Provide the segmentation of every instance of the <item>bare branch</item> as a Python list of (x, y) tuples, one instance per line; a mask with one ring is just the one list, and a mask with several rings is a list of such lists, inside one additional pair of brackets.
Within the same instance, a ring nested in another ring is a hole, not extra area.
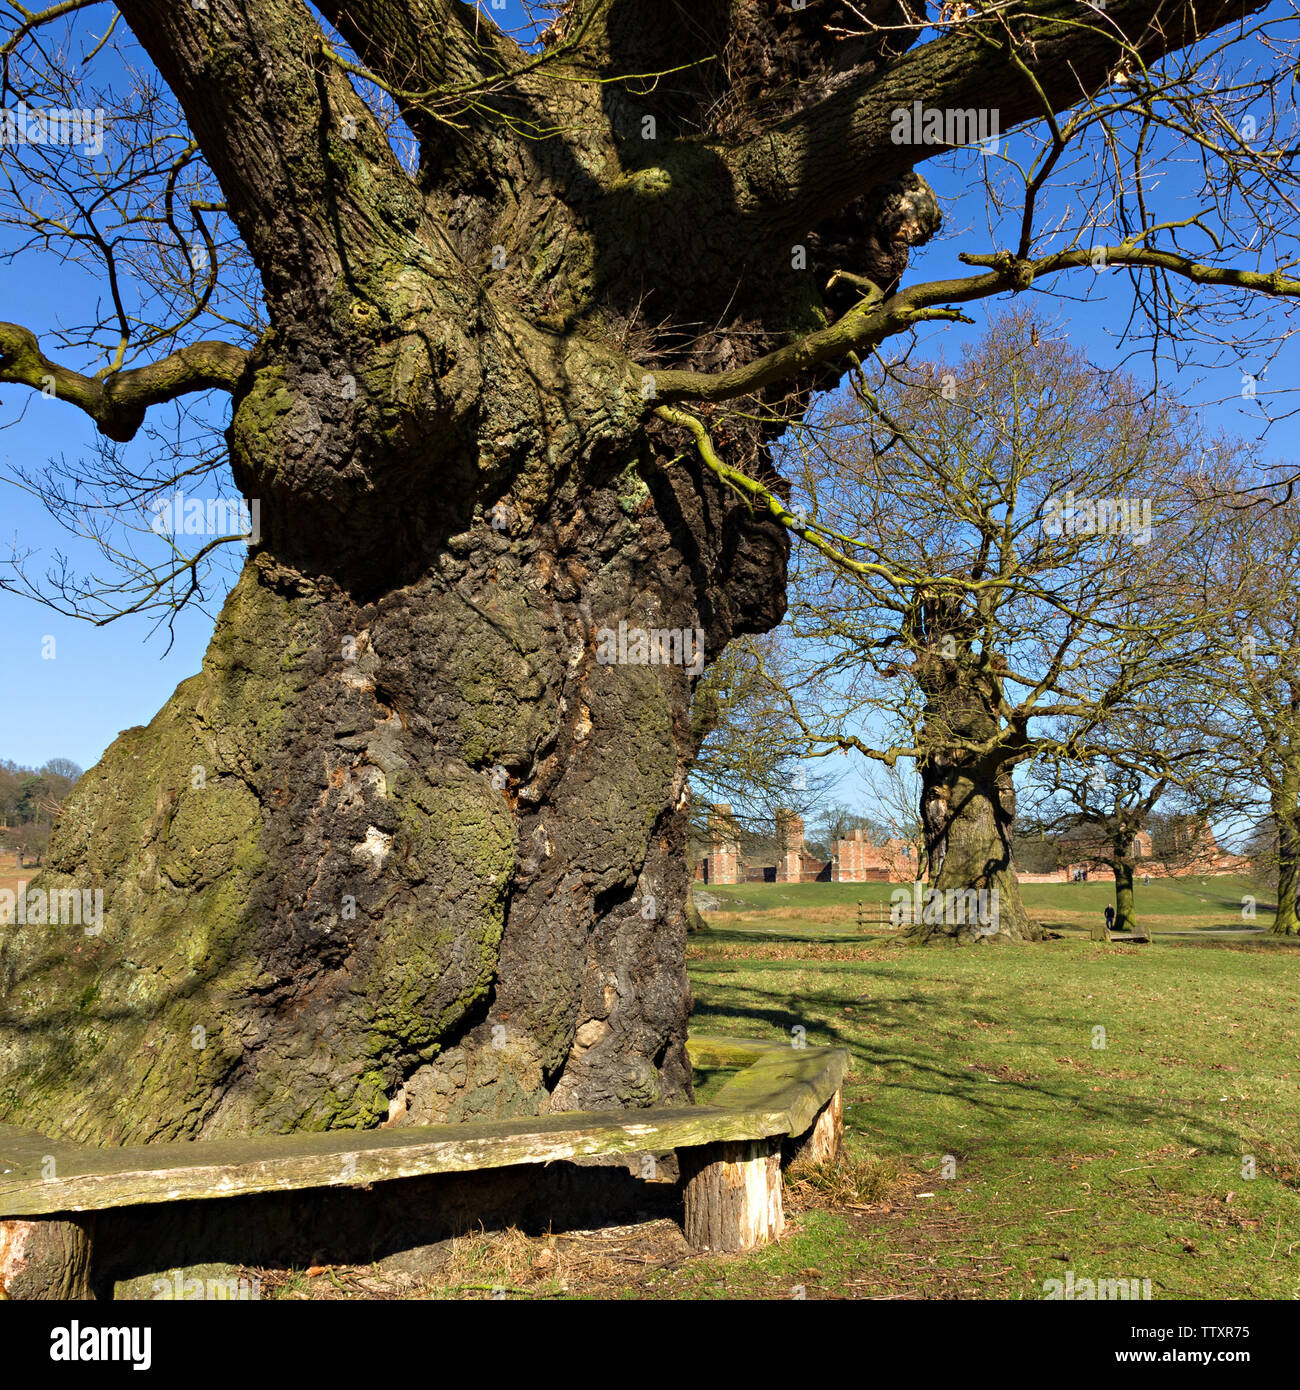
[(716, 374), (670, 370), (652, 374), (658, 401), (721, 401), (736, 398), (792, 378), (825, 363), (855, 357), (921, 321), (969, 321), (950, 305), (986, 298), (1001, 292), (1027, 290), (1037, 279), (1066, 270), (1098, 265), (1158, 268), (1197, 284), (1253, 291), (1285, 299), (1300, 299), (1300, 279), (1277, 271), (1266, 273), (1204, 264), (1189, 257), (1143, 245), (1143, 237), (1115, 245), (1078, 248), (1031, 260), (1020, 260), (1008, 252), (961, 255), (964, 262), (993, 268), (984, 275), (924, 283), (903, 289), (883, 302), (871, 294), (834, 324), (731, 371)]
[(1265, 8), (1266, 0), (1216, 0), (1200, 7), (1183, 0), (1113, 0), (1103, 7), (1074, 0), (989, 7), (952, 33), (914, 49), (880, 71), (869, 71), (816, 106), (796, 114), (723, 157), (741, 215), (773, 234), (795, 236), (937, 152), (930, 146), (893, 139), (893, 112), (910, 109), (923, 92), (926, 106), (949, 109), (997, 108), (1003, 129), (1044, 115), (1044, 99), (1057, 111), (1065, 111), (1105, 85), (1123, 60), (1137, 68)]
[(0, 381), (20, 384), (72, 403), (91, 417), (102, 434), (121, 443), (131, 439), (139, 429), (149, 407), (192, 393), (216, 389), (233, 392), (246, 363), (247, 354), (240, 348), (218, 341), (206, 341), (187, 346), (154, 363), (101, 376), (87, 376), (53, 362), (41, 353), (36, 335), (20, 325), (0, 322)]

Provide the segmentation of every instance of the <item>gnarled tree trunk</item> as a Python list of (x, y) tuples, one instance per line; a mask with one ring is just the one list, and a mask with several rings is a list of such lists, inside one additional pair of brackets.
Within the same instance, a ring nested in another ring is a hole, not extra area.
[[(698, 71), (668, 90), (519, 78), (510, 95), (474, 108), (461, 128), (407, 111), (426, 156), (420, 180), (407, 177), (298, 0), (212, 0), (202, 12), (164, 0), (125, 0), (119, 7), (182, 102), (262, 275), (273, 325), (237, 373), (228, 445), (236, 484), (261, 506), (262, 538), (225, 605), (204, 664), (147, 727), (127, 730), (67, 802), (40, 887), (104, 888), (103, 931), (29, 926), (6, 932), (0, 950), (0, 1117), (93, 1143), (646, 1105), (688, 1098), (685, 832), (696, 633), (711, 661), (735, 634), (767, 630), (783, 615), (787, 533), (732, 494), (653, 412), (656, 371), (740, 366), (826, 318), (818, 292), (845, 255), (885, 287), (896, 284), (911, 244), (938, 225), (934, 196), (915, 176), (860, 202), (848, 224), (802, 234), (809, 265), (793, 272), (789, 229), (736, 210), (750, 174), (720, 174), (712, 152), (671, 135), (717, 102)], [(429, 49), (427, 2), (322, 7), (364, 56), (418, 87), (407, 63), (490, 64), (469, 10)], [(610, 70), (647, 72), (674, 62), (681, 25), (614, 7), (607, 14)], [(779, 389), (749, 403), (775, 412), (769, 425), (737, 420), (719, 437), (732, 462), (764, 475), (767, 441), (808, 402)], [(708, 22), (736, 53), (803, 18), (762, 19), (721, 4)], [(603, 630), (670, 635), (664, 665), (610, 654)], [(776, 55), (776, 66), (839, 62), (831, 36)], [(120, 408), (100, 426), (127, 437), (139, 420)], [(815, 100), (815, 85), (784, 88), (786, 105)], [(647, 108), (664, 124), (655, 142), (643, 139)]]
[[(701, 478), (680, 467), (642, 484), (634, 474), (554, 502), (549, 518), (513, 535), (481, 520), (447, 536), (430, 517), (417, 577), (367, 597), (264, 549), (250, 561), (226, 605), (201, 674), (184, 683), (148, 728), (126, 731), (68, 802), (42, 888), (105, 884), (108, 909), (99, 935), (36, 924), (6, 935), (4, 1054), (8, 1110), (38, 1127), (93, 1141), (379, 1123), (392, 1116), (415, 1122), (535, 1109), (640, 1105), (687, 1096), (684, 823), (691, 675), (684, 667), (601, 664), (594, 633), (609, 623), (705, 630), (705, 646), (716, 651), (739, 625), (774, 621), (784, 556), (780, 536), (734, 523), (728, 547), (722, 506)], [(712, 580), (708, 608), (682, 552), (687, 535)]]
[(1133, 933), (1137, 932), (1137, 920), (1134, 902), (1134, 878), (1135, 866), (1132, 857), (1132, 841), (1123, 851), (1117, 847), (1112, 864), (1115, 886), (1115, 920), (1113, 930), (1117, 932)]
[(922, 764), (922, 814), (927, 833), (926, 846), (932, 907), (905, 935), (920, 942), (942, 937), (965, 942), (1040, 939), (1042, 930), (1029, 922), (1022, 903), (1011, 848), (1016, 805), (1010, 765), (993, 766), (934, 755)]
[[(906, 56), (912, 34), (894, 27), (844, 43), (858, 8), (832, 0), (796, 10), (748, 0), (569, 0), (544, 64), (455, 0), (117, 0), (116, 8), (178, 102), (260, 281), (268, 327), (254, 348), (191, 342), (159, 361), (91, 379), (43, 358), (30, 331), (0, 323), (0, 378), (72, 400), (114, 441), (133, 438), (150, 407), (199, 390), (232, 393), (229, 451), (236, 486), (261, 507), (262, 539), (225, 606), (204, 664), (148, 726), (125, 732), (67, 802), (40, 886), (106, 892), (103, 931), (29, 925), (5, 932), (0, 950), (0, 1118), (95, 1143), (648, 1103), (688, 1095), (684, 937), (686, 773), (693, 753), (688, 665), (601, 661), (602, 628), (702, 632), (706, 660), (736, 634), (769, 629), (782, 613), (787, 534), (721, 484), (682, 431), (655, 418), (655, 402), (693, 401), (731, 466), (780, 490), (766, 448), (850, 354), (935, 313), (894, 300), (909, 248), (936, 230), (938, 203), (910, 168), (932, 151), (891, 139), (892, 111), (921, 93), (956, 108), (998, 104), (1005, 128), (1106, 83), (1128, 30), (1149, 57), (1198, 33), (1191, 6), (1116, 0), (1087, 34), (1050, 4), (1017, 38), (1037, 63), (1032, 84), (1017, 53), (972, 24)], [(995, 767), (935, 763), (926, 795), (945, 800), (938, 879), (999, 888), (1001, 936), (1026, 935), (1007, 848), (1009, 783)], [(420, 155), (410, 174), (320, 24), (322, 14), (394, 100)]]
[(955, 600), (920, 594), (906, 620), (919, 648), (914, 673), (927, 702), (921, 740), (927, 754), (918, 760), (921, 783), (921, 816), (929, 874), (929, 901), (922, 921), (913, 924), (906, 936), (917, 943), (944, 938), (965, 942), (1039, 940), (1042, 930), (1027, 921), (1012, 856), (1012, 837), (1017, 807), (1013, 778), (1015, 762), (1025, 746), (1024, 730), (1001, 728), (1000, 658), (980, 648), (975, 619)]

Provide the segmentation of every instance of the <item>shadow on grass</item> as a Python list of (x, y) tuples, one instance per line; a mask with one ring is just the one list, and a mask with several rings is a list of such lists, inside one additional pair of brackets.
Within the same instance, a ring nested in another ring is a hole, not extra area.
[[(1138, 1094), (1133, 1079), (1107, 1074), (1107, 1066), (1085, 1064), (1098, 1055), (1081, 1048), (1078, 1074), (1052, 1078), (1026, 1073), (1045, 1068), (1040, 1050), (1065, 1026), (1081, 1026), (1068, 1012), (1022, 1014), (1013, 1020), (973, 999), (972, 988), (946, 979), (941, 995), (862, 993), (874, 978), (898, 981), (876, 962), (809, 962), (806, 968), (850, 982), (854, 992), (784, 990), (728, 977), (759, 972), (778, 973), (800, 962), (730, 961), (716, 965), (699, 963), (694, 973), (700, 986), (732, 998), (698, 1000), (691, 1027), (702, 1032), (755, 1033), (757, 1024), (794, 1043), (801, 1036), (810, 1044), (848, 1047), (854, 1061), (854, 1080), (886, 1090), (873, 1095), (870, 1116), (845, 1114), (848, 1127), (885, 1135), (903, 1151), (952, 1148), (952, 1104), (965, 1105), (982, 1124), (983, 1134), (971, 1133), (979, 1148), (998, 1141), (1032, 1146), (1049, 1138), (1054, 1151), (1094, 1141), (1097, 1126), (1144, 1132), (1152, 1149), (1165, 1142), (1233, 1155), (1241, 1151), (1240, 1132), (1172, 1097)], [(971, 1049), (987, 1046), (976, 1025), (1018, 1030), (1012, 1041), (999, 1035), (997, 1051), (971, 1060)], [(915, 1130), (921, 1116), (930, 1132)]]

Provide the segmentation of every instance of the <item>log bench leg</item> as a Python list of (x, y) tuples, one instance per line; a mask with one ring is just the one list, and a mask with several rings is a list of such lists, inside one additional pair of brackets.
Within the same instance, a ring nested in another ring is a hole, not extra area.
[(715, 1143), (679, 1152), (684, 1180), (685, 1237), (693, 1247), (714, 1252), (732, 1252), (750, 1249), (778, 1239), (784, 1230), (780, 1139)]
[(0, 1219), (0, 1298), (19, 1300), (87, 1300), (93, 1297), (90, 1288), (91, 1239), (88, 1222), (52, 1217), (31, 1219)]
[(843, 1131), (842, 1092), (837, 1090), (822, 1108), (810, 1129), (793, 1141), (792, 1161), (808, 1164), (817, 1164), (832, 1161), (837, 1155), (841, 1146)]

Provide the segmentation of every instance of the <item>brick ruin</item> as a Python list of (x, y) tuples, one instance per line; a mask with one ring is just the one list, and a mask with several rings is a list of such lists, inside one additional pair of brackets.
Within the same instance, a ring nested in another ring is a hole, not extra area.
[[(1151, 834), (1144, 830), (1137, 832), (1133, 846), (1137, 875), (1146, 878), (1175, 878), (1218, 875), (1250, 872), (1254, 866), (1249, 857), (1226, 852), (1219, 845), (1211, 827), (1205, 821), (1190, 826), (1174, 826), (1174, 855), (1171, 861), (1155, 856)], [(1051, 883), (1089, 880), (1093, 876), (1109, 879), (1111, 872), (1102, 854), (1092, 858), (1082, 858), (1051, 872), (1034, 874), (1018, 873), (1017, 878), (1022, 883)]]
[[(857, 829), (833, 841), (831, 858), (825, 862), (807, 852), (803, 819), (789, 811), (778, 816), (778, 841), (785, 845), (773, 864), (747, 862), (742, 852), (739, 831), (728, 804), (710, 807), (704, 852), (694, 876), (707, 884), (734, 884), (742, 882), (873, 882), (910, 883), (927, 875), (918, 865), (914, 847), (895, 837), (877, 845), (866, 830)], [(1151, 835), (1146, 831), (1139, 831), (1134, 844), (1139, 874), (1155, 878), (1247, 872), (1251, 866), (1249, 859), (1222, 851), (1208, 824), (1176, 832), (1179, 861), (1169, 865), (1154, 857)], [(1045, 874), (1016, 873), (1021, 883), (1054, 883), (1084, 880), (1108, 869), (1096, 860), (1081, 860)]]
[(876, 845), (865, 830), (856, 830), (832, 842), (832, 857), (825, 862), (807, 852), (803, 818), (789, 812), (778, 817), (779, 839), (785, 845), (775, 864), (752, 865), (744, 861), (736, 828), (728, 805), (714, 805), (710, 810), (706, 835), (706, 851), (697, 868), (696, 878), (710, 884), (732, 884), (742, 882), (911, 882), (916, 876), (913, 849), (902, 841), (891, 837), (884, 845)]
[(832, 844), (831, 880), (842, 882), (881, 881), (895, 883), (909, 883), (918, 877), (913, 847), (892, 836), (882, 845), (875, 844), (864, 829), (857, 829)]
[(741, 848), (738, 834), (729, 804), (718, 804), (710, 808), (707, 826), (707, 853), (701, 858), (695, 876), (709, 884), (733, 884), (741, 881)]

